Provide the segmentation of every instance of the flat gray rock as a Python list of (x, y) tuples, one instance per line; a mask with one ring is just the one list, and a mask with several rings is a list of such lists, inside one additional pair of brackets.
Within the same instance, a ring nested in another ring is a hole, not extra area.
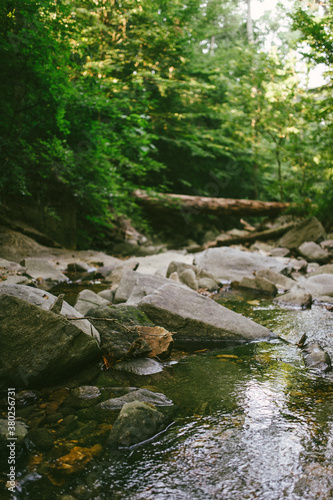
[(240, 281), (244, 277), (251, 277), (255, 271), (262, 269), (271, 269), (276, 272), (280, 272), (287, 268), (288, 263), (288, 259), (279, 259), (245, 251), (234, 248), (225, 247), (221, 248), (212, 248), (205, 251), (195, 257), (194, 262), (196, 265), (213, 275), (216, 280)]
[(116, 370), (123, 371), (137, 375), (151, 375), (157, 373), (163, 372), (163, 365), (153, 359), (147, 358), (138, 358), (136, 359), (132, 359), (127, 361), (123, 361), (116, 364), (113, 368)]
[(19, 264), (15, 262), (0, 258), (0, 271), (3, 270), (10, 272), (25, 272), (25, 268), (23, 267)]
[(192, 290), (173, 283), (167, 283), (149, 295), (142, 299), (138, 306), (154, 323), (165, 328), (171, 332), (175, 332), (175, 343), (192, 342), (222, 342), (231, 341), (239, 342), (277, 338), (270, 330), (218, 304), (211, 299), (203, 296)]
[(64, 282), (68, 281), (68, 277), (66, 276), (60, 271), (54, 267), (51, 263), (44, 259), (38, 258), (27, 258), (22, 261), (23, 266), (26, 267), (26, 272), (30, 277), (35, 278), (41, 278), (48, 281), (57, 282)]
[[(49, 310), (58, 298), (47, 291), (24, 285), (10, 284), (4, 282), (0, 284), (0, 296), (4, 294), (18, 297), (45, 310)], [(90, 335), (100, 341), (100, 337), (99, 333), (93, 325), (88, 320), (84, 319), (82, 314), (80, 313), (66, 302), (64, 300), (60, 314), (63, 316), (68, 317), (82, 318), (82, 320), (75, 320), (75, 326), (82, 330), (85, 334)]]
[(162, 277), (143, 274), (134, 271), (126, 270), (123, 275), (118, 288), (115, 294), (114, 301), (117, 304), (126, 302), (127, 305), (137, 305), (145, 296), (150, 294), (162, 285), (170, 282), (172, 280)]

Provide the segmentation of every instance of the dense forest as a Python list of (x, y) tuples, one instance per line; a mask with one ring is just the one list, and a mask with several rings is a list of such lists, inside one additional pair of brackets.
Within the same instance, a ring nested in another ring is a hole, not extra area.
[[(0, 15), (1, 104), (0, 133), (0, 200), (33, 200), (56, 218), (59, 200), (70, 199), (77, 209), (80, 247), (90, 244), (88, 227), (100, 233), (120, 214), (140, 222), (140, 212), (131, 193), (137, 188), (181, 194), (294, 202), (300, 215), (315, 214), (327, 225), (333, 225), (333, 91), (330, 79), (333, 63), (333, 4), (331, 0), (290, 2), (290, 8), (279, 5), (275, 11), (258, 19), (251, 16), (251, 0), (177, 0), (170, 2), (161, 0), (1, 0)], [(326, 84), (311, 88), (308, 77), (310, 71), (324, 65)]]

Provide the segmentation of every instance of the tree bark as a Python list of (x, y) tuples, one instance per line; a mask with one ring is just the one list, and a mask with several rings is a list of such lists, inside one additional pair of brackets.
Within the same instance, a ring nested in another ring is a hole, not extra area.
[(218, 216), (232, 215), (275, 216), (289, 207), (289, 203), (273, 202), (269, 202), (254, 200), (218, 198), (172, 194), (167, 194), (157, 193), (152, 196), (141, 190), (136, 190), (133, 195), (139, 205), (140, 205), (149, 212), (162, 212), (175, 210), (181, 213), (186, 220), (186, 215), (206, 214), (210, 214)]
[(280, 237), (295, 226), (296, 222), (292, 222), (275, 228), (259, 232), (252, 232), (245, 236), (239, 236), (227, 238), (218, 238), (214, 241), (210, 242), (204, 246), (208, 248), (243, 244), (252, 243), (256, 241), (264, 241), (273, 240)]
[(253, 26), (251, 10), (251, 0), (247, 0), (247, 30), (248, 42), (253, 45), (254, 41)]

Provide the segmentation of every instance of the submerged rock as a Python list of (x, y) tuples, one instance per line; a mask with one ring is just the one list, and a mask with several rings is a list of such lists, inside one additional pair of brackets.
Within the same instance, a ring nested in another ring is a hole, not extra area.
[(81, 399), (93, 399), (98, 398), (101, 394), (101, 392), (99, 388), (94, 386), (82, 386), (75, 388), (73, 391), (73, 395), (78, 398)]
[[(28, 429), (29, 429), (27, 424), (20, 420), (16, 420), (15, 425), (15, 433), (16, 443), (20, 445), (23, 444), (24, 440), (28, 433)], [(8, 439), (12, 436), (10, 436), (9, 432), (11, 428), (8, 424), (9, 423), (8, 419), (0, 419), (0, 442), (2, 450), (6, 449), (6, 444), (8, 444)], [(8, 455), (5, 457), (8, 458)]]
[(119, 397), (110, 399), (98, 404), (99, 408), (110, 410), (114, 410), (121, 409), (126, 403), (134, 401), (139, 401), (152, 404), (156, 406), (172, 406), (173, 402), (162, 393), (157, 393), (150, 391), (146, 389), (139, 389)]
[(125, 404), (122, 408), (118, 417), (114, 424), (109, 436), (107, 443), (110, 446), (123, 447), (127, 448), (141, 443), (151, 438), (163, 430), (166, 426), (166, 417), (153, 406), (141, 401), (134, 401)]
[(137, 375), (144, 376), (162, 372), (163, 370), (163, 365), (155, 360), (148, 358), (140, 358), (138, 359), (134, 359), (117, 363), (114, 367), (115, 370), (123, 371)]
[(302, 349), (302, 353), (305, 363), (307, 367), (316, 369), (325, 372), (331, 370), (332, 366), (331, 365), (331, 361), (330, 357), (326, 351), (321, 347), (319, 343), (315, 342), (310, 343), (305, 345)]
[(37, 428), (35, 429), (31, 429), (28, 433), (27, 438), (29, 441), (29, 446), (37, 450), (45, 451), (50, 449), (54, 445), (54, 440), (51, 431), (45, 428)]
[(150, 318), (157, 324), (162, 326), (170, 331), (175, 332), (175, 343), (189, 343), (196, 342), (211, 343), (231, 341), (240, 342), (263, 339), (269, 339), (277, 337), (270, 330), (218, 304), (209, 298), (203, 296), (192, 290), (180, 287), (176, 284), (170, 283), (163, 286), (151, 294), (142, 299), (138, 306)]
[(0, 375), (5, 382), (13, 384), (17, 386), (48, 385), (62, 379), (99, 358), (100, 353), (97, 341), (92, 337), (84, 333), (74, 324), (65, 318), (52, 312), (44, 310), (17, 297), (6, 295), (0, 295), (0, 350), (1, 354)]

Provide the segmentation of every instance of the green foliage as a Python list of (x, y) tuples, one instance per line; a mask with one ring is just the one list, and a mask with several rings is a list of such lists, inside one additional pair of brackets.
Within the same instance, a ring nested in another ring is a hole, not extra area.
[(141, 219), (131, 193), (137, 187), (162, 191), (223, 197), (294, 200), (306, 214), (312, 202), (327, 218), (332, 197), (332, 94), (330, 86), (313, 92), (306, 92), (298, 79), (296, 61), (292, 51), (297, 46), (297, 37), (312, 48), (306, 52), (314, 65), (322, 61), (332, 66), (332, 2), (328, 3), (326, 10), (309, 11), (300, 4), (292, 16), (296, 33), (282, 32), (283, 44), (267, 51), (264, 38), (278, 27), (278, 22), (267, 17), (254, 25), (255, 44), (248, 43), (244, 0), (206, 1), (195, 0), (168, 2), (161, 0), (84, 0), (61, 2), (50, 0), (6, 0), (0, 6), (0, 53), (3, 69), (0, 91), (2, 97), (0, 127), (0, 200), (16, 197), (32, 200), (56, 214), (58, 205), (69, 199), (78, 211), (79, 234), (86, 235), (90, 227), (104, 235), (115, 217), (123, 214)]

